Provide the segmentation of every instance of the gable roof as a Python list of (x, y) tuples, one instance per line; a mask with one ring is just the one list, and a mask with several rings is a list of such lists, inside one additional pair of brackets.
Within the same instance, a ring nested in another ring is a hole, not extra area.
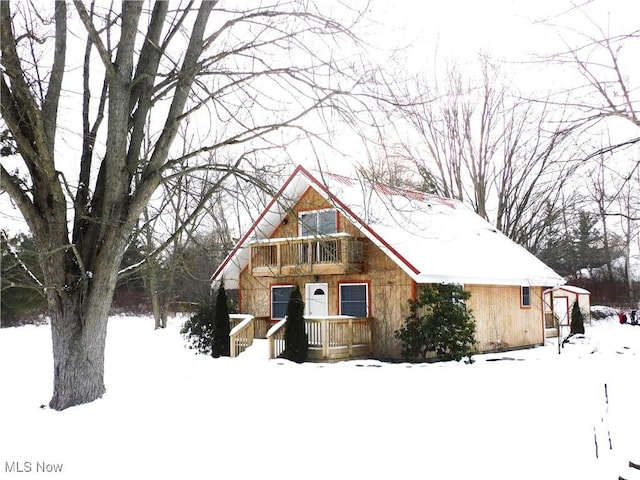
[(550, 268), (525, 249), (508, 238), (459, 201), (398, 188), (367, 180), (361, 177), (354, 178), (325, 172), (313, 174), (299, 165), (280, 190), (211, 277), (214, 282), (224, 278), (227, 288), (236, 288), (240, 272), (249, 264), (250, 244), (269, 237), (308, 188), (312, 188), (333, 205), (366, 236), (417, 283), (442, 283), (538, 286), (559, 286), (565, 281)]

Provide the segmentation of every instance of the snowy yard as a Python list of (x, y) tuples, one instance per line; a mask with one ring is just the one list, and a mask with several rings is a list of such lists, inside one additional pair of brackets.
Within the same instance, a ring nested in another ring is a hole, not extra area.
[(640, 478), (640, 471), (627, 469), (629, 459), (640, 463), (640, 326), (621, 325), (611, 318), (588, 325), (586, 338), (564, 348), (560, 356), (554, 343), (540, 348), (475, 357), (476, 363), (388, 364), (372, 361), (354, 361), (332, 364), (295, 364), (248, 355), (235, 359), (198, 356), (184, 347), (177, 318), (166, 331), (153, 331), (150, 318), (115, 317), (110, 320), (107, 344), (106, 377), (107, 395), (94, 403), (58, 412), (39, 407), (50, 399), (52, 378), (49, 326), (0, 329), (0, 478), (129, 479), (173, 478), (178, 479), (390, 479), (394, 478), (481, 479), (595, 479)]

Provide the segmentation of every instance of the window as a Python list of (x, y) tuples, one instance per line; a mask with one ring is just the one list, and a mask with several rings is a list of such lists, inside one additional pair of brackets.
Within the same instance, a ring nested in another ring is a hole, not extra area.
[(299, 217), (299, 232), (300, 236), (326, 235), (337, 233), (337, 214), (335, 209), (325, 209), (327, 210), (312, 211), (301, 213)]
[(293, 286), (273, 286), (271, 289), (271, 318), (277, 319), (281, 319), (285, 317), (287, 311), (287, 307), (291, 293), (293, 289)]
[(340, 314), (362, 318), (366, 318), (368, 315), (368, 284), (342, 284), (340, 287)]
[(530, 287), (528, 286), (522, 286), (521, 289), (521, 307), (526, 308), (532, 307), (531, 306), (531, 296)]

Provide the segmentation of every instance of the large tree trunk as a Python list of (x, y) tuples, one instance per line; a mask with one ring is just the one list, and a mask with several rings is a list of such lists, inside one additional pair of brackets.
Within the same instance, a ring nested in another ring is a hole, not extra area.
[(54, 364), (54, 384), (53, 395), (49, 405), (53, 409), (59, 410), (98, 399), (105, 393), (104, 376), (104, 358), (108, 318), (117, 279), (117, 273), (126, 244), (124, 240), (107, 236), (102, 247), (95, 247), (95, 262), (89, 265), (78, 266), (72, 248), (60, 257), (65, 259), (63, 267), (61, 263), (47, 265), (46, 256), (42, 266), (53, 270), (62, 273), (64, 277), (63, 289), (52, 289), (48, 293), (52, 331), (52, 341)]
[(99, 398), (105, 393), (104, 376), (104, 357), (108, 312), (111, 302), (111, 295), (93, 295), (88, 302), (95, 313), (87, 315), (82, 313), (83, 306), (78, 305), (78, 294), (66, 299), (60, 299), (60, 310), (51, 318), (54, 367), (54, 386), (53, 395), (49, 405), (52, 409), (61, 410), (76, 405), (90, 402)]

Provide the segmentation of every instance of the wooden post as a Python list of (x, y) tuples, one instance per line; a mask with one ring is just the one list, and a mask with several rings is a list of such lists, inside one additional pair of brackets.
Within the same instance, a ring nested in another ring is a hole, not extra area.
[(236, 343), (236, 336), (235, 334), (231, 334), (230, 337), (230, 355), (232, 358), (237, 356)]
[(324, 318), (321, 322), (322, 346), (322, 354), (324, 359), (329, 359), (329, 323), (328, 319)]
[(267, 336), (268, 348), (268, 359), (274, 359), (275, 357), (275, 346), (274, 337), (272, 336)]
[(555, 325), (556, 323), (557, 332), (558, 354), (561, 354), (561, 335), (560, 318), (556, 319), (554, 304), (554, 295), (555, 287), (553, 287), (550, 292), (550, 299), (551, 315)]

